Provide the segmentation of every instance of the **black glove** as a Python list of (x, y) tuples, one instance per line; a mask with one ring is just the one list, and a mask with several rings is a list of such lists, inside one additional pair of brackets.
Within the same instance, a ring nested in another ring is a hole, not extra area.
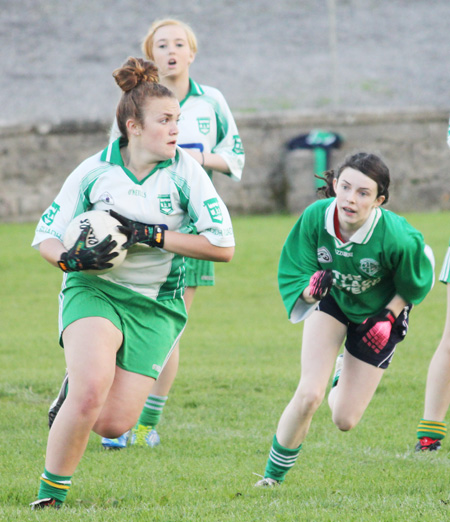
[(109, 235), (98, 244), (92, 247), (86, 246), (86, 241), (92, 227), (86, 227), (81, 232), (73, 247), (66, 252), (62, 253), (60, 260), (58, 262), (59, 267), (65, 272), (75, 272), (89, 269), (98, 270), (104, 270), (113, 266), (110, 261), (120, 254), (117, 252), (110, 253), (117, 245), (116, 241), (111, 239), (111, 235)]
[(164, 244), (164, 233), (168, 228), (165, 224), (154, 225), (146, 224), (131, 220), (123, 216), (112, 210), (109, 211), (111, 216), (118, 220), (123, 225), (117, 227), (119, 231), (127, 236), (128, 240), (122, 247), (126, 249), (137, 243), (142, 243), (152, 247), (156, 247), (163, 248)]
[(366, 319), (362, 324), (357, 327), (356, 331), (360, 333), (362, 337), (358, 344), (359, 348), (368, 348), (378, 353), (385, 347), (390, 337), (393, 325), (396, 319), (391, 310), (386, 308), (379, 313)]
[(315, 300), (320, 300), (327, 295), (333, 284), (333, 275), (332, 270), (321, 270), (314, 273), (310, 280), (309, 284), (310, 288), (310, 294)]

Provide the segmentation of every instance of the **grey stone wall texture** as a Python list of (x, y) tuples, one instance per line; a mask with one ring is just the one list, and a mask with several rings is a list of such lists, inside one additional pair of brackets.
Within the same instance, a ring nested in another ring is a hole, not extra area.
[(381, 153), (391, 169), (393, 179), (391, 209), (403, 211), (449, 209), (449, 180), (450, 154), (446, 141), (449, 108), (450, 41), (448, 27), (450, 8), (449, 0), (281, 0), (277, 2), (266, 0), (173, 0), (170, 4), (156, 1), (82, 0), (0, 0), (0, 137), (0, 221), (34, 221), (51, 200), (70, 171), (87, 156), (104, 147), (119, 93), (110, 73), (130, 55), (141, 56), (140, 43), (153, 19), (169, 16), (183, 19), (193, 27), (199, 40), (199, 52), (191, 72), (195, 80), (220, 88), (235, 114), (248, 157), (243, 180), (239, 185), (217, 174), (216, 185), (233, 212), (300, 212), (314, 197), (312, 151), (302, 150), (287, 153), (283, 144), (292, 137), (319, 128), (339, 133), (345, 139), (342, 148), (332, 152), (332, 166), (336, 166), (347, 153), (363, 150)]

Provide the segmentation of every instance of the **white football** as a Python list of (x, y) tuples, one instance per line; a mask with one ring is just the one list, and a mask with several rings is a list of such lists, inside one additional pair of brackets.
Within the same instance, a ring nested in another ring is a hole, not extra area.
[(93, 247), (100, 243), (106, 236), (111, 235), (111, 239), (117, 241), (117, 246), (110, 252), (116, 252), (120, 254), (109, 262), (114, 266), (103, 270), (84, 270), (83, 272), (96, 275), (104, 274), (120, 266), (126, 257), (127, 250), (121, 248), (123, 244), (127, 241), (127, 236), (119, 231), (116, 227), (122, 224), (107, 212), (97, 210), (93, 210), (81, 214), (77, 216), (69, 223), (64, 236), (63, 243), (66, 249), (72, 248), (84, 228), (91, 226), (91, 231), (87, 238), (87, 247)]

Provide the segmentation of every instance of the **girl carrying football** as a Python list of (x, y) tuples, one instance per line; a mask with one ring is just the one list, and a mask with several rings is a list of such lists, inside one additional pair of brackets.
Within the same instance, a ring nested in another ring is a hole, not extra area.
[[(211, 178), (213, 171), (221, 172), (235, 181), (240, 181), (245, 160), (244, 149), (232, 114), (221, 92), (215, 88), (196, 83), (190, 76), (190, 67), (196, 57), (197, 49), (197, 39), (190, 26), (175, 19), (162, 19), (154, 22), (150, 27), (142, 45), (142, 49), (146, 57), (155, 62), (158, 67), (161, 83), (174, 92), (180, 104), (181, 110), (178, 144), (191, 154), (206, 171)], [(163, 371), (154, 386), (139, 420), (139, 437), (131, 439), (133, 443), (152, 447), (159, 444), (159, 436), (154, 428), (158, 423), (178, 370), (179, 360), (179, 346), (177, 345)], [(186, 258), (186, 291), (184, 297), (188, 313), (198, 286), (214, 286), (214, 265), (212, 261)], [(112, 440), (104, 438), (101, 442), (105, 447), (119, 449), (127, 445), (127, 434), (118, 439)], [(121, 133), (114, 123), (111, 137), (116, 137)]]
[(327, 186), (322, 189), (327, 199), (318, 200), (307, 208), (292, 229), (282, 250), (278, 276), (280, 292), (291, 322), (295, 323), (304, 320), (301, 360), (301, 376), (296, 392), (281, 416), (269, 455), (264, 476), (256, 486), (270, 486), (281, 483), (297, 459), (314, 414), (323, 400), (331, 373), (341, 345), (345, 342), (344, 353), (337, 358), (335, 374), (328, 399), (333, 421), (340, 430), (347, 431), (357, 425), (373, 396), (385, 370), (391, 362), (396, 346), (406, 334), (411, 306), (423, 300), (433, 284), (433, 258), (420, 233), (407, 223), (405, 219), (380, 207), (388, 201), (390, 177), (388, 168), (380, 158), (373, 154), (359, 153), (348, 158), (334, 176), (333, 170), (326, 173)]
[[(204, 170), (189, 154), (177, 147), (179, 103), (174, 94), (159, 83), (156, 65), (133, 57), (112, 74), (123, 93), (117, 109), (117, 120), (122, 136), (103, 150), (81, 163), (67, 179), (55, 200), (39, 222), (33, 244), (48, 262), (66, 272), (60, 297), (60, 343), (64, 347), (69, 385), (63, 392), (66, 396), (49, 432), (46, 459), (37, 501), (32, 504), (33, 509), (60, 506), (65, 499), (74, 472), (85, 450), (91, 430), (105, 437), (117, 437), (135, 424), (153, 385), (185, 327), (187, 316), (184, 301), (184, 256), (215, 261), (230, 262), (234, 252), (234, 240), (229, 214)], [(73, 217), (87, 210), (107, 210), (122, 223), (120, 230), (126, 234), (128, 254), (122, 265), (103, 275), (84, 274), (84, 270), (108, 267), (114, 245), (106, 239), (98, 247), (88, 250), (85, 245), (86, 235), (84, 230), (75, 246), (67, 252), (62, 243), (64, 232)]]

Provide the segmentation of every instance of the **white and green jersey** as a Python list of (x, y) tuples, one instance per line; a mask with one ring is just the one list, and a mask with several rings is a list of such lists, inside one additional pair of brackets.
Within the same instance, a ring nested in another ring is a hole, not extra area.
[[(181, 114), (178, 126), (179, 130), (177, 142), (180, 147), (187, 148), (195, 148), (203, 152), (219, 154), (226, 162), (230, 171), (229, 176), (236, 181), (240, 181), (245, 161), (244, 149), (233, 116), (225, 99), (221, 92), (215, 88), (198, 84), (190, 78), (190, 88), (186, 98), (180, 102)], [(115, 119), (109, 139), (114, 140), (121, 136)], [(212, 177), (212, 171), (208, 169), (208, 175)]]
[(316, 305), (308, 305), (300, 296), (309, 283), (310, 278), (317, 270), (333, 270), (334, 283), (330, 293), (341, 309), (352, 322), (359, 323), (383, 309), (397, 293), (407, 302), (416, 304), (423, 300), (432, 287), (434, 280), (434, 261), (432, 251), (424, 242), (423, 236), (403, 218), (385, 209), (380, 208), (374, 209), (365, 224), (344, 244), (335, 234), (334, 219), (336, 202), (335, 198), (316, 201), (305, 210), (291, 231), (283, 247), (279, 267), (278, 278), (281, 295), (291, 321), (295, 323), (305, 319)]
[[(130, 219), (149, 224), (166, 224), (169, 230), (204, 235), (214, 246), (225, 247), (234, 246), (234, 237), (229, 213), (210, 180), (198, 163), (188, 154), (178, 147), (174, 159), (161, 162), (141, 181), (137, 180), (132, 173), (124, 166), (120, 151), (121, 139), (110, 143), (107, 148), (84, 161), (69, 175), (57, 197), (40, 219), (32, 245), (36, 247), (45, 239), (56, 238), (62, 241), (67, 226), (74, 217), (88, 210), (107, 210), (112, 209)], [(130, 289), (157, 300), (178, 298), (184, 294), (185, 257), (162, 250), (137, 244), (130, 248), (123, 264), (110, 272), (97, 276)]]
[(449, 247), (447, 251), (439, 277), (439, 281), (450, 284), (450, 244), (449, 242)]

